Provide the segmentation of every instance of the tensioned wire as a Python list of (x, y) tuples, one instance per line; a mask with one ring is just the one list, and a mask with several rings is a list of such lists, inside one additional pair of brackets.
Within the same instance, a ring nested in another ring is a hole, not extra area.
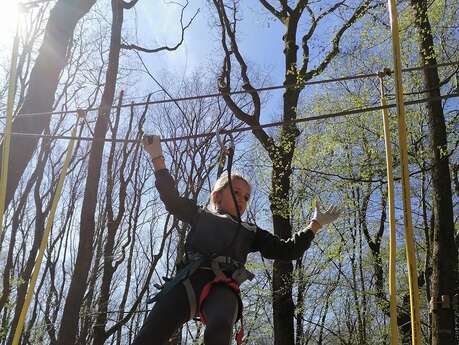
[[(341, 117), (365, 113), (384, 109), (395, 108), (397, 104), (391, 103), (384, 106), (374, 106), (363, 108), (351, 109), (338, 112), (319, 115), (287, 121), (280, 121), (257, 125), (227, 129), (221, 129), (220, 134), (242, 132), (279, 126), (284, 125), (308, 122)], [(10, 135), (17, 136), (34, 137), (56, 139), (62, 139), (66, 140), (77, 139), (83, 141), (99, 141), (121, 143), (139, 143), (140, 140), (133, 139), (122, 139), (86, 137), (77, 137), (61, 135), (50, 135), (29, 133), (13, 132)], [(440, 100), (444, 100), (452, 98), (459, 97), (459, 93), (455, 93), (447, 95), (426, 98), (404, 102), (404, 105), (412, 105), (426, 103), (430, 101)], [(161, 139), (161, 142), (170, 142), (200, 138), (216, 135), (216, 132), (207, 132), (203, 133)], [(5, 133), (0, 133), (1, 136)]]
[[(133, 102), (107, 107), (107, 109), (115, 109), (150, 105), (186, 101), (219, 97), (229, 95), (248, 94), (256, 92), (272, 91), (273, 90), (302, 88), (306, 86), (316, 85), (337, 82), (369, 78), (374, 77), (378, 77), (379, 73), (370, 73), (368, 74), (361, 74), (335, 78), (314, 81), (310, 81), (302, 83), (271, 86), (256, 88), (252, 88), (248, 90), (240, 90), (225, 92), (212, 93), (200, 95), (167, 99), (157, 100), (142, 102)], [(88, 112), (97, 111), (103, 107), (94, 107), (85, 109), (80, 107), (72, 110), (43, 112), (19, 114), (18, 117), (32, 117), (73, 114), (76, 113), (84, 109), (84, 111)], [(453, 61), (455, 62), (442, 63), (434, 65), (429, 65), (419, 66), (402, 69), (402, 72), (410, 72), (427, 69), (450, 66), (459, 65), (459, 61)], [(383, 70), (389, 75), (394, 72), (390, 69), (387, 68)], [(0, 119), (4, 119), (6, 117), (0, 117)]]

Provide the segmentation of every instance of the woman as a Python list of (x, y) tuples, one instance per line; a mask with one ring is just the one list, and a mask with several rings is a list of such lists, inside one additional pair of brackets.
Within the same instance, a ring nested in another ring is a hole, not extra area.
[[(306, 228), (287, 240), (282, 240), (270, 233), (252, 224), (240, 221), (239, 217), (244, 214), (251, 194), (251, 186), (245, 178), (238, 174), (232, 174), (230, 182), (227, 175), (222, 175), (217, 181), (211, 193), (211, 209), (198, 206), (195, 201), (180, 197), (173, 179), (166, 168), (160, 142), (159, 136), (145, 136), (144, 147), (151, 157), (156, 177), (156, 186), (167, 210), (183, 222), (189, 223), (191, 227), (186, 240), (184, 261), (173, 280), (165, 284), (162, 291), (153, 299), (156, 303), (132, 345), (163, 345), (183, 323), (198, 315), (205, 324), (204, 343), (208, 345), (229, 345), (234, 324), (240, 317), (242, 327), (242, 304), (239, 292), (239, 285), (245, 280), (254, 278), (252, 274), (243, 267), (250, 252), (260, 252), (263, 257), (271, 259), (292, 260), (299, 258), (309, 246), (316, 233), (324, 226), (337, 219), (340, 213), (337, 207), (332, 207), (324, 213), (316, 206), (312, 220)], [(237, 343), (242, 342), (242, 328), (236, 337)]]

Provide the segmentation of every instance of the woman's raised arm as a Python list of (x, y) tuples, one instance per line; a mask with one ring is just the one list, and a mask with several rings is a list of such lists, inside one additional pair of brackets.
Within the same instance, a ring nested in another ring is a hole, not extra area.
[(176, 184), (168, 169), (166, 167), (160, 141), (160, 137), (156, 135), (152, 135), (150, 136), (144, 136), (143, 141), (144, 147), (148, 154), (149, 154), (153, 164), (156, 179), (155, 184), (162, 200), (168, 212), (176, 216), (181, 220), (188, 223), (191, 223), (198, 210), (198, 206), (194, 200), (180, 197)]

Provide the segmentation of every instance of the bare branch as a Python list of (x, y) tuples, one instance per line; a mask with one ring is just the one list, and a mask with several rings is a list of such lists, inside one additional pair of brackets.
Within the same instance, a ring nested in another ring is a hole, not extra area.
[(304, 10), (308, 3), (308, 1), (306, 0), (300, 0), (297, 5), (293, 11), (289, 11), (291, 17), (300, 18)]
[[(348, 20), (338, 31), (332, 41), (332, 47), (331, 51), (327, 54), (321, 63), (314, 69), (308, 72), (307, 71), (309, 56), (304, 55), (303, 65), (300, 71), (300, 75), (301, 79), (305, 81), (310, 79), (314, 76), (321, 73), (329, 64), (334, 57), (338, 54), (340, 49), (339, 47), (340, 41), (345, 32), (361, 17), (365, 14), (369, 7), (370, 0), (365, 0), (355, 11), (352, 16)], [(322, 14), (321, 13), (321, 17), (325, 16), (326, 14), (340, 6), (341, 3), (339, 3)], [(305, 43), (308, 43), (303, 41), (303, 48), (305, 48)]]
[[(287, 6), (283, 6), (283, 11), (279, 11), (274, 8), (267, 0), (259, 0), (262, 5), (272, 14), (277, 18), (284, 24), (286, 24), (286, 21), (288, 17), (285, 12), (285, 10)], [(285, 2), (287, 1), (283, 1), (281, 2)]]
[[(235, 23), (232, 24), (229, 20), (222, 0), (213, 0), (214, 4), (217, 9), (222, 29), (222, 43), (225, 53), (225, 57), (221, 75), (219, 79), (219, 88), (223, 95), (223, 97), (228, 106), (237, 118), (252, 127), (259, 127), (259, 121), (261, 105), (259, 94), (251, 84), (247, 73), (248, 69), (243, 57), (239, 50), (235, 34)], [(253, 113), (249, 114), (242, 110), (234, 101), (229, 94), (230, 90), (231, 72), (231, 55), (234, 55), (241, 69), (240, 74), (243, 81), (243, 89), (249, 92), (254, 106)], [(269, 153), (273, 148), (273, 141), (263, 129), (253, 129), (253, 133)], [(228, 37), (231, 44), (231, 51), (227, 48), (226, 37)], [(236, 9), (233, 7), (234, 15), (233, 21), (236, 22), (235, 15)]]
[(303, 36), (302, 40), (303, 56), (303, 70), (307, 70), (309, 62), (309, 48), (308, 43), (315, 31), (320, 20), (327, 16), (329, 14), (333, 12), (343, 4), (344, 4), (344, 1), (337, 3), (333, 6), (319, 15), (320, 16), (316, 18), (313, 12), (308, 5), (306, 8), (311, 18), (311, 25), (307, 33)]
[(134, 44), (122, 44), (121, 47), (123, 49), (140, 51), (148, 53), (154, 53), (162, 51), (174, 51), (180, 47), (184, 41), (185, 31), (189, 28), (196, 17), (200, 11), (199, 8), (185, 26), (183, 20), (185, 10), (188, 5), (188, 1), (182, 8), (180, 17), (181, 33), (181, 37), (178, 43), (172, 47), (166, 46), (151, 49), (142, 47), (138, 45)]
[(312, 23), (310, 28), (306, 35), (303, 36), (303, 48), (306, 43), (312, 36), (319, 22), (325, 17), (329, 14), (333, 12), (345, 3), (345, 1), (342, 1), (337, 3), (322, 13), (316, 18), (313, 12), (309, 6), (306, 7), (306, 8), (312, 19)]
[(125, 9), (130, 9), (134, 7), (138, 2), (140, 0), (132, 0), (129, 2), (128, 2), (121, 0), (122, 7)]

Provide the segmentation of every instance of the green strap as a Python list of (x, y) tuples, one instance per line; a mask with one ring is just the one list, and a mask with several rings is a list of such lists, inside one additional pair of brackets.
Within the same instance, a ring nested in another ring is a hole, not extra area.
[(151, 303), (156, 302), (161, 299), (161, 297), (165, 295), (170, 292), (173, 288), (185, 280), (193, 274), (201, 265), (204, 261), (204, 258), (198, 260), (190, 262), (184, 267), (178, 271), (174, 278), (166, 282), (158, 293), (153, 297), (147, 300), (147, 303)]

